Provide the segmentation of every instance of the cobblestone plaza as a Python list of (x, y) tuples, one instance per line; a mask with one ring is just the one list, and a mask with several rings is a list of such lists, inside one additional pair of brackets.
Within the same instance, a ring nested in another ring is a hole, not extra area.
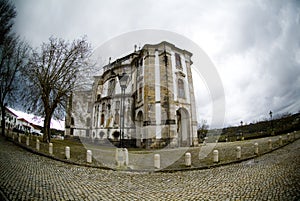
[(30, 153), (15, 145), (10, 142), (0, 138), (0, 178), (1, 200), (117, 200), (300, 200), (300, 171), (299, 167), (300, 161), (300, 141), (298, 140), (282, 148), (260, 157), (237, 164), (229, 165), (203, 170), (168, 173), (142, 173), (124, 172), (77, 166), (67, 164)]

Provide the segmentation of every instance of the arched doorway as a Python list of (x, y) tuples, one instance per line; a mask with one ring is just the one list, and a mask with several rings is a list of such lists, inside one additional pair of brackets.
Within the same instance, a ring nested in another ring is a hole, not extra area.
[(141, 147), (141, 141), (143, 137), (143, 128), (142, 130), (143, 124), (143, 115), (142, 111), (139, 111), (137, 115), (136, 122), (136, 145), (137, 147)]
[(190, 116), (188, 111), (184, 108), (180, 108), (176, 111), (177, 123), (177, 127), (178, 141), (178, 145), (182, 147), (189, 146), (191, 145), (191, 141), (190, 124)]

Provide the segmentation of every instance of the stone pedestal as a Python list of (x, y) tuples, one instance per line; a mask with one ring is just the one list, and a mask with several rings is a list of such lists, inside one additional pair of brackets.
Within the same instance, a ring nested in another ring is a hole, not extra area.
[(65, 148), (65, 156), (67, 160), (70, 159), (70, 148), (71, 147), (67, 146)]
[(258, 143), (254, 143), (254, 151), (255, 155), (258, 155), (259, 151), (258, 147)]
[(219, 161), (219, 154), (218, 150), (214, 150), (213, 153), (213, 161), (214, 163), (218, 163)]
[(160, 154), (155, 154), (154, 157), (154, 166), (156, 169), (160, 169)]
[(91, 150), (87, 150), (87, 163), (92, 163), (92, 151)]
[(49, 154), (52, 155), (53, 155), (53, 144), (51, 143), (49, 143)]
[(128, 151), (126, 148), (117, 148), (116, 151), (115, 157), (117, 165), (117, 167), (124, 167), (128, 166), (129, 162)]
[(236, 158), (239, 159), (241, 158), (241, 148), (242, 147), (238, 146), (236, 148)]
[(190, 167), (191, 165), (191, 153), (187, 152), (185, 155), (185, 166)]

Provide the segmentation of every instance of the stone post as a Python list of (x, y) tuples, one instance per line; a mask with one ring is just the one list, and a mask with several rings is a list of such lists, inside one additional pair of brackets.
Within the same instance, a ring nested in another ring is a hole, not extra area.
[(29, 137), (27, 135), (26, 140), (26, 146), (29, 146)]
[(241, 157), (241, 148), (242, 147), (238, 146), (236, 148), (236, 155), (237, 159), (240, 159)]
[(270, 139), (269, 138), (268, 143), (269, 149), (272, 150), (272, 140)]
[(191, 153), (187, 152), (185, 155), (185, 165), (189, 167), (191, 166)]
[(70, 148), (71, 147), (67, 146), (65, 148), (65, 156), (67, 160), (70, 159)]
[(255, 155), (258, 155), (259, 151), (258, 147), (258, 143), (254, 143), (254, 151)]
[(160, 167), (160, 154), (154, 154), (154, 167), (157, 169), (161, 168)]
[(282, 136), (279, 136), (279, 145), (282, 146), (283, 145)]
[(19, 135), (18, 138), (18, 142), (21, 143), (21, 135)]
[(51, 143), (49, 143), (49, 154), (52, 155), (53, 155), (53, 144)]
[(92, 151), (91, 150), (87, 150), (87, 163), (92, 163)]
[(294, 130), (293, 135), (294, 140), (296, 140), (296, 130), (295, 132)]
[(36, 141), (36, 148), (38, 152), (40, 149), (40, 142), (38, 138)]
[(290, 133), (288, 133), (287, 136), (287, 140), (289, 143), (290, 139)]
[(119, 167), (124, 166), (128, 166), (129, 162), (128, 151), (126, 148), (117, 148), (116, 151), (115, 160), (116, 158), (117, 166)]
[(218, 150), (214, 150), (213, 153), (213, 162), (215, 163), (219, 162), (219, 155)]
[(123, 152), (125, 159), (125, 165), (128, 166), (129, 165), (129, 161), (128, 150), (129, 149), (125, 148), (124, 147)]

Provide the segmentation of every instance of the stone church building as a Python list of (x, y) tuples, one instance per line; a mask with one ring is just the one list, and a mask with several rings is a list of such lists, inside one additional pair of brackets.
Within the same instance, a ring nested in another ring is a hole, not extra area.
[[(93, 86), (91, 91), (74, 92), (70, 100), (66, 118), (66, 135), (71, 135), (89, 138), (102, 142), (109, 141), (117, 145), (120, 140), (121, 132), (120, 128), (124, 124), (124, 140), (125, 146), (149, 147), (163, 147), (168, 145), (172, 147), (185, 146), (193, 146), (198, 144), (197, 133), (197, 123), (194, 90), (192, 79), (191, 67), (192, 63), (191, 59), (192, 53), (174, 46), (174, 45), (164, 41), (158, 44), (146, 44), (141, 49), (137, 50), (104, 66), (100, 76), (95, 76)], [(124, 93), (122, 93), (120, 82), (126, 76), (126, 88)]]

